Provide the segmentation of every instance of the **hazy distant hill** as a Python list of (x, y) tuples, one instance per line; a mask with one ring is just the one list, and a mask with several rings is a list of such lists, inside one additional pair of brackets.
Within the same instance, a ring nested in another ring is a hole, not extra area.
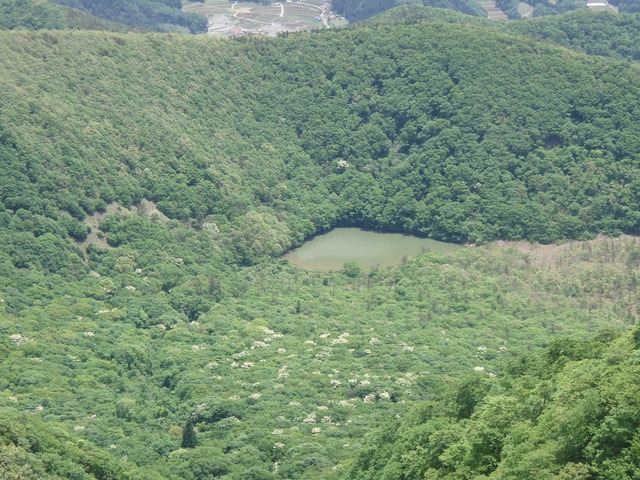
[(481, 16), (475, 16), (466, 14), (447, 8), (440, 8), (414, 4), (404, 4), (379, 13), (363, 21), (364, 24), (381, 24), (404, 23), (408, 24), (426, 21), (448, 23), (463, 23), (480, 26), (488, 28), (498, 28), (499, 24), (491, 21)]
[(205, 17), (200, 15), (182, 12), (182, 5), (181, 0), (51, 0), (58, 4), (64, 5), (87, 12), (95, 16), (134, 27), (166, 32), (204, 33), (207, 29), (207, 22)]
[[(350, 21), (355, 22), (363, 20), (373, 16), (381, 12), (397, 7), (404, 3), (396, 0), (333, 0), (332, 5), (334, 10), (343, 15)], [(486, 17), (487, 13), (479, 4), (476, 0), (420, 0), (419, 5), (453, 10), (464, 14), (482, 17)]]
[(367, 23), (376, 24), (403, 23), (407, 24), (423, 22), (465, 23), (523, 35), (592, 55), (604, 56), (622, 60), (635, 61), (640, 60), (640, 14), (619, 14), (612, 12), (583, 9), (556, 16), (548, 16), (511, 22), (494, 22), (484, 19), (461, 14), (452, 10), (426, 7), (417, 5), (404, 5), (381, 13), (367, 20)]
[(129, 30), (126, 26), (97, 17), (80, 10), (57, 5), (46, 0), (0, 0), (0, 29), (12, 30), (17, 29), (37, 30), (44, 29), (80, 29), (91, 30), (124, 31)]
[(640, 61), (640, 14), (617, 14), (613, 12), (602, 12), (586, 10), (580, 10), (560, 16), (549, 16), (518, 22), (511, 22), (504, 27), (510, 31), (537, 38), (593, 55), (598, 55), (633, 61)]

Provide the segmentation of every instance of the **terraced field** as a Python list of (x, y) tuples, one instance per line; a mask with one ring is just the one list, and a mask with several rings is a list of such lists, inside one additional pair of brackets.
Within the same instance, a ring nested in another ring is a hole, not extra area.
[(199, 2), (187, 2), (184, 6), (185, 11), (199, 13), (207, 16), (209, 20), (209, 34), (227, 36), (236, 35), (259, 34), (275, 35), (281, 32), (306, 30), (318, 28), (328, 28), (345, 25), (349, 23), (341, 17), (331, 12), (331, 3), (324, 0), (287, 1), (267, 4), (260, 2), (233, 2), (221, 0), (207, 0), (203, 3)]
[(482, 7), (486, 12), (487, 10), (488, 18), (494, 20), (508, 20), (508, 16), (501, 9), (497, 7), (495, 0), (481, 0), (478, 2)]

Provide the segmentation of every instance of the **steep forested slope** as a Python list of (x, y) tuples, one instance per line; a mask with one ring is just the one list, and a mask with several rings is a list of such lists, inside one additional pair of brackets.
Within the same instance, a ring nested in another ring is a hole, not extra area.
[(24, 37), (6, 33), (1, 47), (7, 66), (0, 80), (3, 92), (0, 125), (5, 183), (0, 194), (5, 207), (56, 219), (61, 208), (78, 219), (115, 200), (128, 204), (149, 197), (170, 217), (183, 218), (217, 214), (237, 224), (253, 205), (265, 205), (289, 226), (289, 243), (338, 223), (413, 232), (461, 242), (506, 238), (551, 241), (561, 238), (637, 230), (636, 168), (640, 149), (638, 111), (640, 78), (634, 66), (601, 60), (467, 26), (421, 24), (375, 27), (245, 42), (220, 42), (204, 39), (68, 34), (47, 34)]
[[(397, 7), (403, 3), (396, 0), (334, 0), (331, 5), (335, 11), (341, 14), (351, 22), (361, 21), (376, 15), (387, 10)], [(476, 0), (421, 0), (418, 2), (413, 2), (419, 5), (423, 5), (429, 7), (448, 9), (472, 16), (486, 17), (487, 13)]]
[(207, 21), (204, 16), (182, 12), (182, 0), (50, 0), (56, 3), (84, 11), (101, 18), (138, 28), (164, 32), (193, 33), (203, 33), (207, 31)]
[(560, 340), (552, 343), (543, 355), (527, 356), (508, 364), (503, 378), (491, 380), (480, 374), (461, 382), (455, 393), (445, 400), (422, 405), (401, 422), (369, 437), (370, 448), (363, 451), (351, 470), (351, 479), (448, 479), (471, 478), (510, 479), (632, 479), (638, 476), (638, 439), (640, 435), (638, 341), (640, 331), (636, 328), (633, 333), (620, 337), (614, 332), (604, 332), (591, 341)]
[(464, 249), (451, 256), (428, 254), (397, 268), (327, 273), (303, 272), (274, 257), (313, 234), (341, 224), (419, 233), (462, 242), (500, 238), (552, 240), (639, 229), (640, 74), (634, 65), (584, 55), (471, 25), (420, 24), (380, 26), (233, 41), (178, 36), (73, 32), (4, 32), (0, 33), (0, 428), (0, 465), (13, 475), (88, 479), (341, 478), (364, 432), (422, 400), (434, 399), (457, 378), (477, 371), (502, 377), (504, 358), (539, 350), (560, 335), (582, 340), (590, 331), (612, 325), (621, 328), (636, 322), (638, 249), (635, 239), (601, 240), (574, 247), (542, 263), (513, 249)]
[(617, 14), (612, 12), (583, 9), (557, 16), (547, 16), (539, 18), (531, 18), (516, 22), (496, 22), (461, 14), (448, 10), (412, 5), (403, 5), (372, 17), (366, 23), (377, 24), (411, 23), (428, 22), (464, 23), (531, 37), (591, 55), (595, 55), (630, 61), (640, 61), (640, 14)]
[(593, 55), (598, 55), (633, 61), (640, 61), (640, 14), (618, 14), (611, 12), (597, 12), (586, 10), (581, 10), (561, 16), (550, 16), (519, 22), (509, 23), (506, 27), (509, 31), (530, 36), (578, 50)]
[(45, 0), (0, 0), (0, 29), (13, 30), (25, 29), (29, 30), (52, 29), (73, 29), (119, 31), (126, 31), (127, 27), (123, 25), (96, 17), (80, 10), (60, 6)]

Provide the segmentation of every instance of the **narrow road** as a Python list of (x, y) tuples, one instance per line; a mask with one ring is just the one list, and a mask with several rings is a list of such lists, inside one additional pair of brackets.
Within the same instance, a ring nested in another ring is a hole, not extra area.
[(281, 9), (280, 16), (280, 18), (283, 18), (284, 14), (284, 8), (282, 3), (277, 3), (277, 5), (279, 5)]
[(320, 10), (320, 15), (319, 15), (323, 23), (326, 28), (329, 28), (329, 26), (326, 15), (327, 13), (324, 7), (320, 7), (316, 5), (303, 2), (296, 2), (299, 3), (299, 4), (309, 6), (317, 9)]

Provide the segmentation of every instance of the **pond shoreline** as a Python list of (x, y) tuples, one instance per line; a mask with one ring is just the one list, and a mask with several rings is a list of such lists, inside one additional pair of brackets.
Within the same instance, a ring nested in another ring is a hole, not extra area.
[(387, 266), (398, 265), (407, 259), (428, 251), (436, 251), (449, 252), (463, 247), (462, 245), (443, 242), (402, 233), (391, 233), (370, 231), (353, 227), (340, 227), (313, 237), (301, 246), (286, 253), (283, 257), (299, 268), (312, 270), (329, 271), (341, 270), (346, 262), (353, 262), (362, 268), (370, 268), (374, 266)]

